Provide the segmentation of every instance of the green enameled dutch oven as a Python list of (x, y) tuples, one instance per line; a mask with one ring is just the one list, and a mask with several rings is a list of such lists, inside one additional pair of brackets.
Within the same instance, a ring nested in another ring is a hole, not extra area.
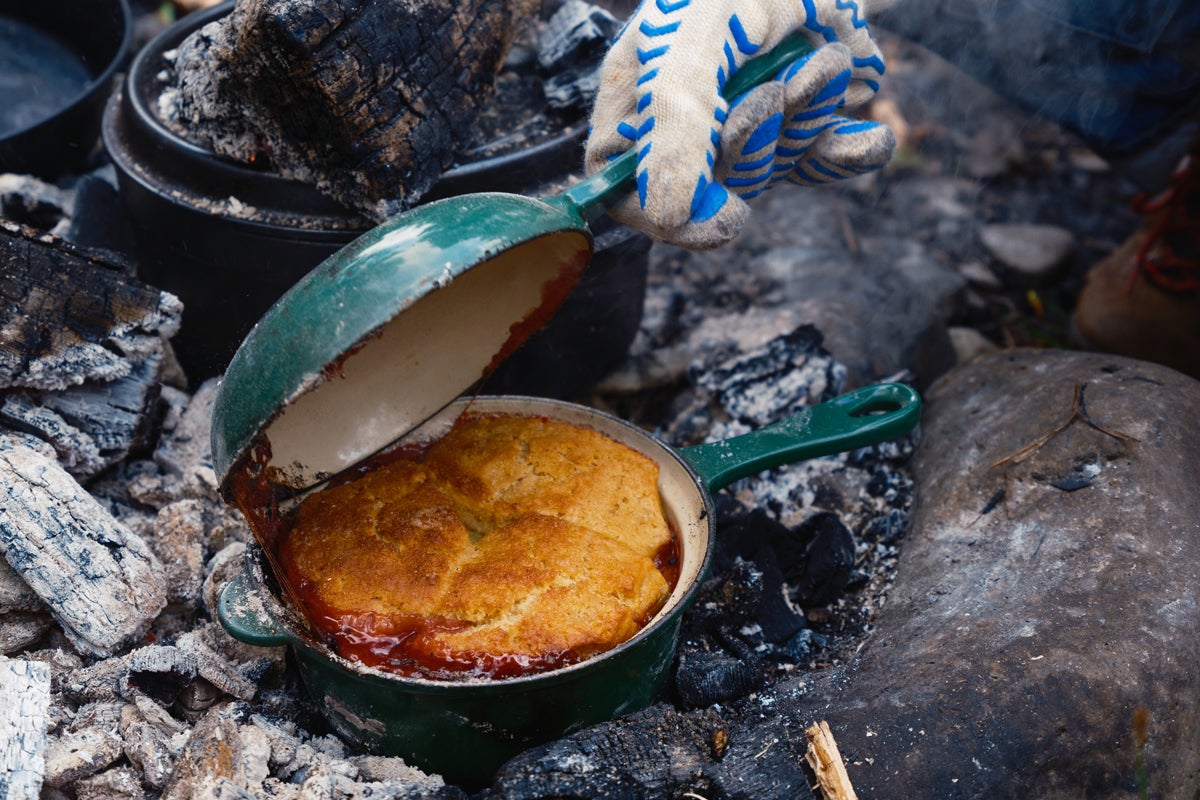
[(672, 663), (681, 617), (707, 574), (716, 527), (710, 491), (769, 466), (845, 450), (901, 435), (912, 427), (920, 413), (917, 395), (909, 387), (886, 383), (853, 392), (743, 437), (675, 450), (630, 423), (586, 407), (555, 400), (507, 396), (456, 400), (412, 435), (420, 440), (438, 437), (468, 405), (475, 412), (544, 416), (592, 428), (654, 459), (660, 466), (659, 490), (665, 512), (680, 541), (681, 575), (663, 610), (632, 639), (590, 660), (549, 672), (502, 680), (477, 679), (452, 682), (400, 677), (345, 660), (309, 634), (304, 621), (271, 591), (269, 569), (257, 547), (245, 571), (224, 589), (218, 611), (222, 624), (236, 638), (255, 645), (291, 645), (310, 694), (340, 736), (373, 752), (403, 756), (407, 762), (469, 786), (485, 784), (499, 765), (528, 747), (647, 706), (658, 696)]
[[(750, 434), (721, 442), (676, 450), (635, 426), (581, 405), (524, 397), (459, 399), (552, 313), (590, 257), (592, 244), (584, 210), (628, 184), (633, 162), (621, 158), (617, 174), (604, 171), (559, 197), (542, 199), (500, 194), (468, 195), (423, 205), (370, 231), (323, 262), (277, 301), (241, 344), (220, 384), (213, 412), (212, 451), (222, 495), (242, 511), (262, 547), (253, 547), (246, 571), (223, 590), (217, 615), (231, 635), (255, 645), (290, 645), (315, 703), (342, 737), (376, 753), (394, 755), (460, 784), (483, 785), (501, 763), (528, 747), (643, 707), (654, 700), (666, 679), (683, 613), (706, 574), (714, 535), (711, 491), (768, 467), (869, 445), (907, 433), (919, 419), (919, 397), (909, 387), (889, 383), (858, 390)], [(593, 428), (653, 458), (660, 466), (659, 490), (666, 514), (680, 540), (681, 575), (664, 609), (633, 638), (606, 653), (564, 668), (515, 678), (442, 681), (397, 676), (342, 659), (315, 636), (283, 597), (265, 561), (290, 504), (407, 437), (425, 441), (449, 426), (466, 405), (477, 411), (546, 416)], [(773, 74), (778, 64), (744, 66), (737, 76)], [(790, 62), (797, 50), (767, 56)]]

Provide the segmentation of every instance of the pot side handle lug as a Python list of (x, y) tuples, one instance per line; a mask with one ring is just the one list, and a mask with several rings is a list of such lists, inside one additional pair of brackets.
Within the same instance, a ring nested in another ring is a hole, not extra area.
[(729, 439), (679, 449), (679, 454), (693, 467), (709, 492), (715, 491), (737, 480), (770, 468), (821, 456), (852, 450), (902, 436), (912, 430), (919, 420), (921, 402), (919, 393), (904, 384), (883, 383), (854, 390), (753, 432)]
[(260, 646), (280, 646), (289, 643), (288, 635), (269, 616), (262, 597), (254, 586), (249, 576), (243, 571), (227, 584), (220, 594), (217, 613), (220, 622), (227, 632), (238, 640), (248, 644)]

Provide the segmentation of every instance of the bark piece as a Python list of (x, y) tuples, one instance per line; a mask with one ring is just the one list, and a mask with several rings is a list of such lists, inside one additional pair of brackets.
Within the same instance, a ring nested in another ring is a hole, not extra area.
[(132, 534), (55, 462), (34, 450), (10, 441), (6, 446), (0, 442), (0, 480), (4, 502), (0, 509), (0, 554), (47, 605), (75, 647), (85, 653), (107, 656), (139, 637), (165, 605), (166, 589), (161, 565), (142, 540)]
[(50, 702), (50, 670), (48, 665), (34, 661), (0, 659), (0, 796), (6, 800), (37, 800), (40, 794), (45, 769), (46, 725), (47, 713)]
[(215, 151), (246, 161), (267, 159), (281, 174), (314, 184), (343, 203), (379, 221), (413, 204), (449, 164), (456, 143), (467, 138), (482, 104), (491, 96), (495, 77), (520, 22), (534, 9), (531, 0), (404, 0), (392, 3), (366, 3), (344, 0), (241, 0), (229, 16), (207, 26), (179, 46), (175, 68), (180, 92), (166, 100), (176, 106), (182, 128)]
[(0, 385), (58, 390), (90, 380), (109, 381), (129, 376), (135, 363), (162, 350), (164, 338), (177, 332), (183, 307), (176, 297), (145, 285), (130, 276), (130, 268), (112, 253), (82, 248), (24, 226), (0, 218), (0, 348)]

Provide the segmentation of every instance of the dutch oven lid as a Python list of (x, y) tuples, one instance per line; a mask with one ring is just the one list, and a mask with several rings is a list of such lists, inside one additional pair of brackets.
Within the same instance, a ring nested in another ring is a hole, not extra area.
[(265, 466), (268, 481), (289, 489), (306, 489), (382, 450), (473, 386), (550, 317), (578, 278), (592, 251), (592, 238), (577, 210), (567, 204), (506, 194), (476, 194), (448, 199), (417, 207), (368, 232), (323, 262), (279, 299), (245, 338), (221, 381), (214, 404), (212, 431), (213, 466), (224, 491), (244, 457)]

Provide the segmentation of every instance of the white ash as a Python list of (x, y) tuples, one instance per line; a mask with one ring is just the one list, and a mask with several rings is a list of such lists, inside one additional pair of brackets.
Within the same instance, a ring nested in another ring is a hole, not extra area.
[[(396, 759), (353, 755), (335, 738), (310, 733), (289, 719), (316, 719), (288, 665), (284, 648), (257, 648), (234, 640), (213, 619), (219, 590), (243, 567), (249, 532), (242, 518), (217, 497), (208, 441), (215, 380), (191, 394), (163, 386), (157, 443), (151, 454), (121, 462), (85, 488), (64, 470), (52, 445), (27, 433), (0, 431), (0, 451), (13, 476), (8, 492), (37, 496), (55, 507), (60, 522), (72, 520), (105, 544), (89, 558), (103, 560), (118, 551), (124, 556), (113, 565), (124, 569), (146, 600), (124, 603), (127, 623), (80, 605), (96, 592), (52, 592), (44, 588), (45, 563), (29, 543), (38, 537), (13, 521), (13, 503), (7, 505), (3, 522), (9, 544), (0, 565), (0, 644), (12, 663), (25, 664), (45, 678), (48, 699), (30, 747), (44, 753), (44, 771), (26, 776), (44, 798), (206, 798), (229, 797), (334, 798), (379, 796), (426, 797), (445, 784)], [(140, 564), (161, 576), (128, 571)], [(36, 789), (6, 797), (39, 797)]]

